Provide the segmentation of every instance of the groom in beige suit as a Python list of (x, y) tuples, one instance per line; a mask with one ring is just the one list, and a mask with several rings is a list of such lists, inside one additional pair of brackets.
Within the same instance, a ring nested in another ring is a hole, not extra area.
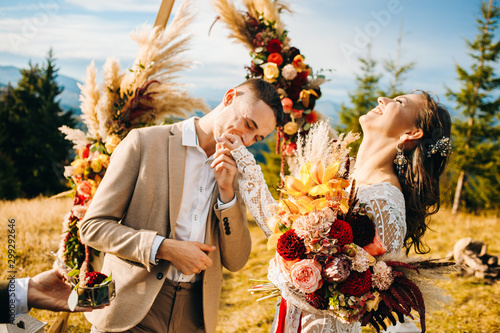
[(114, 151), (108, 170), (96, 193), (80, 229), (82, 242), (105, 253), (103, 272), (112, 275), (116, 283), (117, 296), (107, 308), (91, 312), (87, 317), (93, 325), (92, 332), (215, 332), (219, 299), (222, 283), (222, 266), (233, 272), (241, 269), (247, 261), (251, 250), (251, 241), (246, 221), (244, 204), (236, 187), (236, 165), (229, 152), (216, 142), (225, 133), (237, 134), (246, 146), (263, 139), (278, 125), (282, 125), (284, 117), (279, 96), (273, 86), (259, 79), (250, 79), (234, 89), (228, 90), (220, 104), (211, 112), (201, 118), (192, 118), (176, 124), (133, 130)]

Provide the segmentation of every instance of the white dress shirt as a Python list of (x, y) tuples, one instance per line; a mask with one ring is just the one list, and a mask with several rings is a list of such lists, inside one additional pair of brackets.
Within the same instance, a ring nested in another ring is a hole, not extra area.
[[(187, 149), (182, 197), (180, 211), (177, 220), (175, 230), (175, 239), (183, 241), (196, 241), (204, 243), (208, 215), (211, 208), (211, 200), (214, 187), (216, 183), (213, 170), (210, 166), (214, 159), (213, 155), (207, 158), (205, 151), (199, 145), (195, 126), (195, 122), (198, 118), (194, 117), (187, 120), (184, 124), (183, 129), (182, 144)], [(172, 281), (181, 282), (193, 282), (202, 278), (200, 275), (184, 275), (172, 265), (171, 265), (167, 273), (167, 278)], [(155, 239), (151, 250), (150, 263), (156, 263), (156, 254), (160, 245), (165, 238), (157, 235)], [(237, 202), (236, 195), (229, 203), (222, 203), (218, 198), (218, 209), (224, 209), (229, 208)]]

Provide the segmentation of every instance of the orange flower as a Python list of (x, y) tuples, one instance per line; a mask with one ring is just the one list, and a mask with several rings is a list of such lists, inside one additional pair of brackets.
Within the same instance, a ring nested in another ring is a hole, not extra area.
[(283, 111), (286, 113), (290, 113), (293, 107), (293, 101), (289, 98), (283, 98), (281, 101), (283, 107)]
[(268, 62), (276, 63), (278, 67), (279, 66), (283, 63), (283, 59), (280, 53), (272, 53), (268, 56), (267, 61)]
[(315, 111), (311, 111), (310, 113), (305, 116), (307, 122), (310, 123), (316, 123), (318, 120), (318, 115)]

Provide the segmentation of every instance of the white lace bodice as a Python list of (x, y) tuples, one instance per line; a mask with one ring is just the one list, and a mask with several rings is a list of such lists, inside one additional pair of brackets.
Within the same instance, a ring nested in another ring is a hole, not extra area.
[[(403, 195), (398, 188), (388, 183), (376, 184), (358, 187), (358, 197), (361, 203), (365, 203), (367, 211), (373, 215), (381, 239), (387, 248), (388, 252), (399, 252), (402, 248), (406, 232), (405, 211), (405, 204)], [(275, 212), (276, 202), (269, 191), (262, 173), (260, 166), (256, 164), (254, 156), (243, 145), (231, 152), (237, 164), (238, 171), (241, 175), (238, 181), (241, 195), (255, 221), (268, 238), (273, 232), (267, 227), (267, 221)], [(331, 317), (312, 311), (301, 311), (308, 308), (306, 303), (300, 310), (289, 302), (287, 314), (288, 332), (295, 332), (300, 322), (302, 332), (313, 333), (311, 332), (338, 333), (343, 332), (358, 333), (362, 331), (359, 323), (351, 324), (345, 324)], [(293, 293), (286, 296), (293, 298)]]

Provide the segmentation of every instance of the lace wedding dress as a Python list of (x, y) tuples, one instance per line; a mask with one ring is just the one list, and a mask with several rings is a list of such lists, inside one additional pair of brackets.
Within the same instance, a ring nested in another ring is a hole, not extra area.
[[(388, 252), (399, 252), (402, 248), (406, 232), (405, 211), (405, 204), (403, 195), (398, 188), (388, 183), (381, 183), (358, 187), (358, 197), (361, 202), (367, 204), (366, 210), (374, 216), (379, 235), (386, 246)], [(237, 164), (238, 171), (241, 175), (238, 181), (241, 195), (255, 221), (268, 238), (273, 233), (267, 226), (267, 219), (272, 216), (275, 210), (276, 202), (269, 191), (262, 173), (260, 166), (256, 164), (254, 157), (243, 145), (231, 152)], [(347, 324), (343, 323), (333, 317), (307, 311), (295, 306), (291, 302), (287, 302), (287, 312), (285, 322), (285, 333), (296, 333), (300, 326), (302, 333), (361, 333), (361, 323)], [(278, 319), (278, 306), (271, 332), (275, 332)], [(286, 299), (294, 295), (284, 295)]]

